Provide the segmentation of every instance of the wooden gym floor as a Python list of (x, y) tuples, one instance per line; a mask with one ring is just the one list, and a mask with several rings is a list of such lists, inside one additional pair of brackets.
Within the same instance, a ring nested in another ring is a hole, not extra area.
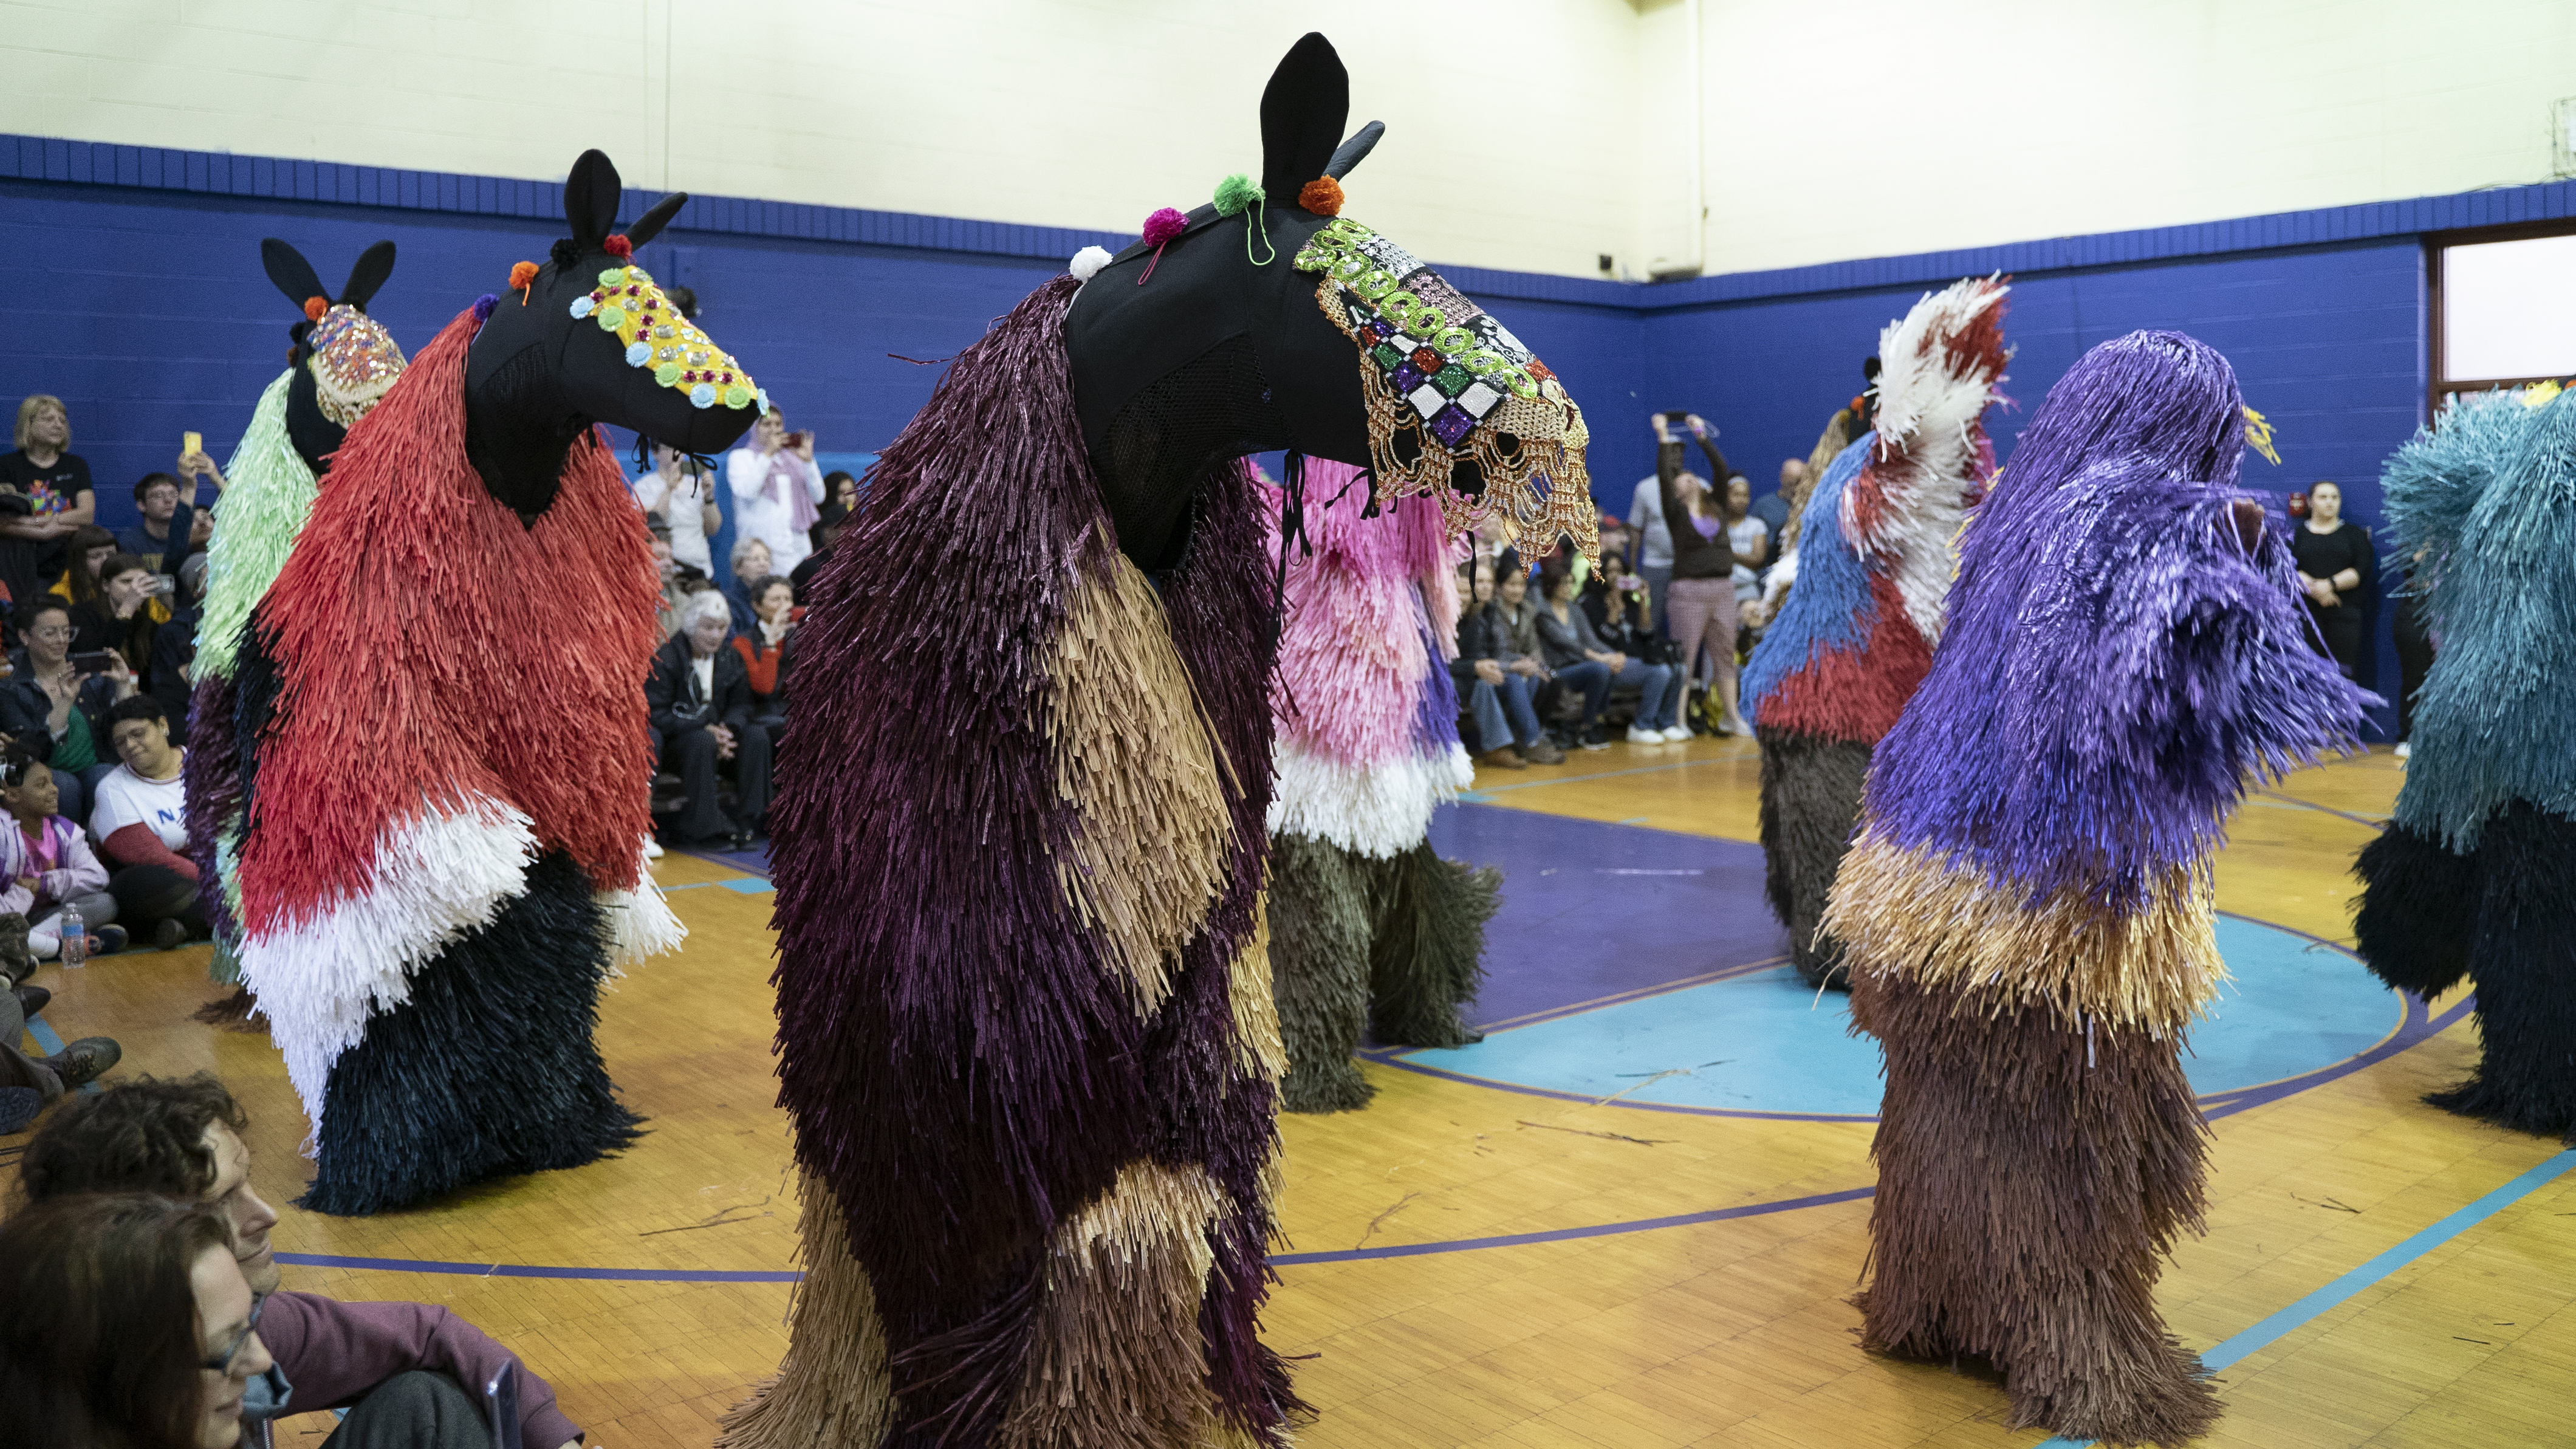
[[(1849, 1304), (1867, 1245), (1870, 1126), (1847, 1117), (1729, 1115), (1509, 1087), (1370, 1060), (1378, 1098), (1364, 1113), (1290, 1119), (1280, 1278), (1265, 1324), (1320, 1416), (1299, 1435), (1309, 1447), (2033, 1446), (2046, 1436), (2001, 1427), (2005, 1398), (1989, 1381), (1861, 1354)], [(736, 865), (672, 853), (658, 871), (692, 937), (682, 954), (641, 967), (604, 1000), (600, 1041), (614, 1076), (653, 1131), (622, 1159), (477, 1189), (427, 1208), (360, 1221), (319, 1217), (285, 1206), (303, 1187), (302, 1114), (266, 1037), (217, 1032), (189, 1020), (211, 990), (202, 947), (43, 971), (53, 1031), (119, 1037), (126, 1073), (218, 1070), (247, 1102), (259, 1187), (285, 1214), (275, 1236), (290, 1288), (443, 1303), (513, 1346), (608, 1449), (708, 1445), (716, 1418), (784, 1353), (795, 1240), (785, 1118), (773, 1105), (766, 882)], [(2416, 1098), (2466, 1073), (2477, 1039), (2455, 996), (2362, 1059), (2216, 1105), (2208, 1234), (2179, 1247), (2160, 1297), (2173, 1331), (2217, 1360), (2226, 1416), (2205, 1444), (2235, 1446), (2519, 1446), (2576, 1443), (2576, 1152), (2435, 1112)], [(1755, 833), (1758, 758), (1747, 740), (1577, 754), (1560, 767), (1485, 774), (1467, 815), (1513, 829), (1575, 820), (1636, 862), (1715, 851), (1737, 860)], [(2248, 803), (2217, 866), (2223, 912), (2348, 944), (2349, 861), (2393, 803), (2402, 768), (2384, 753), (2305, 771)], [(1595, 890), (1591, 904), (1494, 942), (1579, 977), (1644, 877), (1702, 871), (1601, 870), (1599, 885), (1540, 881), (1513, 865), (1524, 890)], [(1727, 965), (1681, 949), (1647, 965), (1672, 983)], [(281, 1444), (318, 1444), (328, 1415), (282, 1423)], [(2327, 954), (2312, 966), (2360, 973), (2349, 957)], [(1707, 998), (1666, 996), (1668, 1018)]]

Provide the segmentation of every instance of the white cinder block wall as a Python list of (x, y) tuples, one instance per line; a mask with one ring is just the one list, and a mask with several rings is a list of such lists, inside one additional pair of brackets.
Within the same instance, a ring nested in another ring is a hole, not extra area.
[(1132, 231), (1151, 207), (1203, 202), (1226, 171), (1258, 169), (1257, 96), (1276, 58), (1307, 28), (1333, 36), (1353, 74), (1353, 120), (1385, 119), (1389, 139), (1353, 181), (1350, 211), (1438, 262), (1595, 277), (1604, 252), (1642, 276), (1651, 257), (1690, 258), (1690, 57), (1701, 59), (1706, 271), (1745, 270), (2395, 198), (2547, 178), (2549, 100), (2576, 93), (2576, 4), (2517, 6), (2476, 23), (2388, 0), (1851, 0), (1834, 6), (1769, 0), (1310, 0), (1292, 6), (1243, 0), (433, 0), (0, 0), (0, 132), (519, 177), (558, 178), (583, 146), (603, 146), (636, 185), (981, 219)]

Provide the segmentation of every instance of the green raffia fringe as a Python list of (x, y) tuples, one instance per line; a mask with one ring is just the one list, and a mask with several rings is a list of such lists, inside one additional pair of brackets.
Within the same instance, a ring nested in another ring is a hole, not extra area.
[(196, 667), (200, 677), (209, 672), (230, 678), (252, 610), (283, 569), (319, 493), (315, 478), (293, 446), (285, 422), (288, 390), (294, 374), (290, 368), (271, 383), (261, 397), (248, 430), (226, 467), (227, 483), (208, 548), (207, 593), (201, 609)]

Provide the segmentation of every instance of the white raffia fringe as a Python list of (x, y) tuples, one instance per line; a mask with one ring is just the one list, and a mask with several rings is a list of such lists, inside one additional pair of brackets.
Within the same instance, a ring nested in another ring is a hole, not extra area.
[(410, 974), (469, 931), (490, 924), (506, 901), (524, 893), (527, 869), (538, 848), (527, 815), (484, 796), (456, 813), (428, 813), (383, 830), (371, 869), (373, 887), (304, 918), (275, 921), (263, 932), (245, 934), (239, 954), (242, 977), (257, 997), (312, 1125), (306, 1151), (318, 1140), (329, 1072), (337, 1057), (364, 1038), (367, 1017), (407, 1002)]
[(1327, 841), (1366, 856), (1387, 860), (1423, 841), (1433, 810), (1473, 784), (1473, 766), (1463, 746), (1452, 742), (1441, 755), (1416, 755), (1374, 767), (1355, 767), (1308, 749), (1282, 735), (1274, 746), (1274, 789), (1266, 825), (1271, 835), (1292, 832)]
[(1954, 371), (1944, 344), (2009, 291), (1994, 278), (1968, 278), (1922, 298), (1907, 314), (1882, 331), (1875, 431), (1887, 505), (1878, 511), (1883, 527), (1873, 535), (1860, 528), (1854, 512), (1858, 499), (1847, 490), (1843, 505), (1843, 533), (1862, 551), (1888, 560), (1910, 619), (1928, 642), (1939, 640), (1945, 601), (1956, 566), (1954, 539), (1965, 516), (1976, 451), (1971, 429), (1992, 400), (1998, 378)]
[(672, 910), (647, 865), (640, 867), (636, 889), (596, 893), (595, 901), (602, 914), (602, 929), (608, 950), (603, 979), (622, 977), (624, 967), (678, 949), (688, 932)]

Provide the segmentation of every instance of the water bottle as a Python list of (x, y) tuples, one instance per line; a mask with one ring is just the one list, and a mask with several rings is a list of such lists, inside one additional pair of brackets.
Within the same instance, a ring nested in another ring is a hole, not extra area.
[(87, 942), (85, 925), (75, 905), (67, 903), (59, 916), (59, 957), (61, 965), (68, 970), (85, 967)]

